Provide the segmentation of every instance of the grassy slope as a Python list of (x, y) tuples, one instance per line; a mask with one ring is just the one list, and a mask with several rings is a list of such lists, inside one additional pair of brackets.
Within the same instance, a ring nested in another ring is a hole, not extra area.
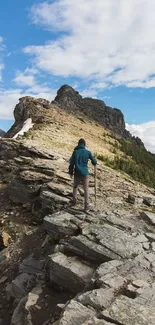
[[(133, 146), (132, 150), (128, 151), (124, 150), (124, 144), (123, 147), (119, 137), (115, 138), (110, 131), (105, 130), (102, 126), (90, 120), (86, 117), (80, 116), (78, 117), (53, 105), (52, 109), (46, 111), (46, 123), (35, 124), (34, 128), (27, 133), (24, 138), (24, 142), (43, 148), (50, 150), (50, 149), (63, 154), (69, 159), (72, 152), (80, 137), (85, 138), (87, 146), (92, 152), (99, 159), (101, 164), (105, 164), (108, 166), (126, 173), (136, 180), (142, 182), (151, 187), (155, 187), (155, 178), (153, 178), (153, 168), (150, 173), (150, 166), (145, 166), (145, 156), (149, 161), (151, 160), (149, 154), (145, 149), (139, 150), (138, 147)], [(135, 160), (135, 155), (129, 153), (136, 152), (141, 156), (140, 162)], [(145, 173), (143, 172), (145, 168)], [(152, 160), (151, 165), (152, 167)], [(155, 176), (155, 169), (154, 174)]]

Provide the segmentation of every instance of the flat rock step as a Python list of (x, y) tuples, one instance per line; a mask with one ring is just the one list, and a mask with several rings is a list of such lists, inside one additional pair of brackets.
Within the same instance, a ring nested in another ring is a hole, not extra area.
[(83, 290), (86, 284), (88, 284), (91, 279), (92, 275), (93, 275), (94, 269), (89, 265), (75, 257), (68, 257), (65, 255), (59, 252), (60, 253), (56, 253), (49, 256), (49, 266), (50, 282), (56, 284), (60, 287), (67, 291), (74, 292), (72, 293), (77, 293)]
[(84, 306), (80, 303), (74, 300), (72, 300), (67, 306), (60, 320), (56, 321), (53, 325), (114, 325), (114, 323), (110, 323), (104, 320), (98, 319), (96, 314), (97, 314), (94, 310)]
[(66, 250), (73, 252), (81, 256), (85, 259), (96, 263), (100, 263), (108, 261), (115, 259), (126, 259), (134, 257), (142, 253), (143, 252), (142, 245), (134, 238), (130, 235), (121, 230), (109, 225), (103, 224), (105, 225), (91, 225), (82, 229), (82, 235), (75, 237), (70, 238), (68, 242), (64, 243)]
[(141, 217), (147, 222), (151, 225), (155, 225), (155, 214), (151, 212), (145, 211), (144, 210), (141, 214)]
[(116, 299), (109, 309), (110, 310), (104, 311), (103, 310), (103, 315), (108, 317), (110, 322), (110, 320), (117, 324), (128, 325), (149, 325), (154, 325), (155, 323), (155, 311), (154, 307), (150, 306), (142, 305), (136, 300), (138, 299), (131, 299), (127, 297), (123, 296), (120, 296), (120, 297)]
[(66, 236), (73, 236), (78, 234), (78, 227), (75, 223), (74, 216), (71, 214), (67, 212), (59, 212), (46, 216), (44, 219), (44, 224), (43, 222), (44, 228), (48, 234), (54, 238), (62, 238)]

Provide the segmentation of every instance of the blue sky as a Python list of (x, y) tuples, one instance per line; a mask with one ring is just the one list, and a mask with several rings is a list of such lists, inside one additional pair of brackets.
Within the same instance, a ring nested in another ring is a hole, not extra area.
[(52, 100), (55, 96), (58, 88), (63, 84), (68, 84), (74, 87), (85, 97), (90, 96), (104, 100), (107, 105), (121, 109), (124, 114), (128, 129), (134, 134), (140, 136), (149, 150), (155, 152), (155, 50), (155, 40), (154, 36), (155, 24), (155, 3), (150, 0), (132, 0), (127, 2), (123, 0), (80, 0), (76, 1), (70, 0), (45, 1), (35, 0), (20, 1), (1, 0), (0, 9), (0, 128), (7, 130), (11, 126), (13, 119), (13, 110), (20, 97), (27, 95), (42, 97)]

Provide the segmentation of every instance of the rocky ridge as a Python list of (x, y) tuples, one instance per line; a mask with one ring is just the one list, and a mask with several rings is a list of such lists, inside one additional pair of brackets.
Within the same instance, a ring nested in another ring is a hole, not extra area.
[[(133, 181), (99, 163), (97, 177), (97, 212), (86, 214), (81, 210), (83, 199), (83, 192), (80, 188), (78, 205), (75, 209), (68, 206), (72, 188), (72, 182), (67, 173), (68, 157), (53, 150), (44, 150), (39, 147), (26, 144), (22, 141), (5, 139), (0, 139), (0, 167), (1, 193), (5, 193), (9, 198), (7, 205), (11, 212), (1, 211), (1, 232), (9, 235), (7, 247), (0, 252), (1, 273), (0, 284), (3, 298), (1, 308), (2, 319), (1, 323), (5, 325), (61, 325), (65, 324), (74, 325), (105, 325), (116, 324), (127, 325), (154, 324), (155, 320), (154, 307), (155, 249), (155, 235), (154, 231), (155, 217), (155, 201), (154, 190)], [(94, 199), (93, 176), (90, 185), (90, 196), (92, 204)], [(6, 307), (11, 310), (10, 318), (6, 319), (4, 313)], [(22, 214), (26, 215), (26, 222), (20, 224)], [(9, 274), (11, 268), (14, 272)], [(43, 226), (37, 226), (42, 222)], [(13, 232), (17, 228), (16, 234)]]
[[(85, 213), (82, 209), (83, 203), (83, 188), (79, 189), (78, 205), (74, 208), (69, 205), (72, 192), (73, 182), (67, 173), (69, 158), (76, 142), (81, 137), (86, 138), (88, 146), (94, 152), (113, 155), (110, 150), (111, 146), (107, 141), (108, 137), (102, 125), (86, 117), (78, 107), (80, 113), (74, 116), (68, 108), (62, 110), (64, 99), (61, 104), (59, 98), (53, 103), (40, 99), (26, 97), (21, 99), (15, 108), (15, 123), (7, 135), (11, 139), (0, 139), (0, 274), (0, 288), (1, 292), (0, 311), (0, 324), (7, 325), (139, 325), (155, 324), (154, 308), (155, 304), (155, 234), (154, 230), (155, 218), (155, 190), (134, 181), (126, 175), (105, 167), (102, 161), (98, 161), (97, 172), (97, 207), (96, 212)], [(24, 136), (12, 139), (20, 130), (25, 120), (32, 119), (33, 127)], [(90, 167), (91, 172), (90, 181), (90, 201), (94, 205), (94, 176), (93, 171)]]
[(63, 85), (58, 91), (54, 103), (58, 103), (62, 108), (69, 110), (75, 114), (79, 114), (80, 112), (84, 114), (93, 120), (104, 126), (106, 128), (122, 136), (128, 135), (129, 137), (129, 133), (125, 130), (125, 124), (124, 117), (122, 113), (119, 109), (114, 108), (114, 109), (108, 106), (101, 100), (90, 98), (82, 98), (82, 96), (76, 91), (71, 87), (67, 85)]
[(50, 103), (48, 100), (40, 98), (38, 99), (29, 96), (23, 97), (19, 99), (19, 103), (15, 106), (14, 113), (15, 122), (11, 129), (6, 133), (5, 137), (13, 137), (20, 131), (23, 126), (24, 122), (29, 118), (31, 118), (34, 124), (50, 123), (52, 119), (52, 113), (54, 109), (60, 112), (59, 108), (71, 113), (82, 119), (88, 119), (94, 121), (102, 126), (106, 129), (111, 131), (116, 134), (124, 138), (128, 138), (136, 142), (140, 146), (144, 146), (141, 140), (137, 137), (132, 137), (130, 133), (126, 130), (124, 118), (123, 114), (120, 110), (116, 108), (112, 108), (108, 106), (101, 100), (90, 98), (84, 98), (76, 91), (71, 87), (67, 85), (63, 85), (58, 91), (54, 101)]

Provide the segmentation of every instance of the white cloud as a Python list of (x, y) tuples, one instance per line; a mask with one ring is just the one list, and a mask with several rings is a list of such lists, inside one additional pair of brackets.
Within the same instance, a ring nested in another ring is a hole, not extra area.
[(2, 71), (4, 68), (4, 64), (0, 64), (0, 82), (2, 79)]
[(17, 85), (26, 86), (33, 86), (35, 84), (35, 80), (34, 76), (30, 75), (25, 75), (21, 73), (22, 74), (17, 75), (15, 79), (13, 80)]
[(106, 99), (110, 99), (112, 97), (110, 96), (105, 96), (102, 98)]
[(86, 89), (82, 91), (80, 91), (80, 95), (82, 95), (82, 97), (87, 98), (85, 97), (97, 98), (97, 91), (92, 89)]
[(126, 124), (126, 127), (127, 129), (132, 135), (137, 136), (142, 140), (145, 145), (146, 148), (150, 151), (154, 153), (155, 153), (155, 121), (151, 121), (149, 122), (137, 125), (133, 124), (132, 125)]
[(30, 88), (26, 91), (24, 91), (21, 89), (14, 89), (4, 90), (0, 89), (0, 119), (13, 119), (13, 111), (15, 106), (18, 102), (19, 98), (23, 97), (24, 96), (30, 96), (40, 98), (45, 98), (50, 101), (53, 100), (56, 94), (56, 90), (55, 89), (51, 89), (39, 86), (37, 87), (39, 88)]
[[(4, 64), (3, 64), (1, 55), (0, 56), (0, 81), (2, 81), (2, 72), (4, 68)], [(3, 39), (0, 35), (0, 55), (1, 53), (1, 51), (5, 50), (4, 49)]]
[(16, 76), (13, 80), (16, 84), (22, 87), (23, 85), (23, 87), (28, 86), (30, 87), (35, 85), (36, 84), (36, 80), (34, 76), (34, 74), (36, 74), (38, 72), (37, 69), (33, 69), (27, 68), (24, 72), (18, 71), (16, 72)]
[(33, 6), (30, 12), (31, 19), (34, 24), (38, 24), (49, 30), (62, 33), (55, 34), (56, 39), (49, 41), (47, 45), (33, 46), (29, 46), (24, 49), (25, 53), (32, 55), (35, 59), (35, 63), (37, 67), (52, 74), (59, 76), (75, 76), (96, 79), (96, 88), (103, 88), (108, 85), (125, 85), (128, 87), (142, 87), (144, 88), (155, 87), (155, 40), (154, 36), (155, 24), (155, 1), (149, 0), (125, 0), (80, 0), (76, 1), (70, 0), (56, 0), (41, 3)]
[(99, 89), (103, 89), (108, 88), (108, 84), (104, 82), (96, 82), (98, 83), (93, 83), (91, 86), (91, 88)]

